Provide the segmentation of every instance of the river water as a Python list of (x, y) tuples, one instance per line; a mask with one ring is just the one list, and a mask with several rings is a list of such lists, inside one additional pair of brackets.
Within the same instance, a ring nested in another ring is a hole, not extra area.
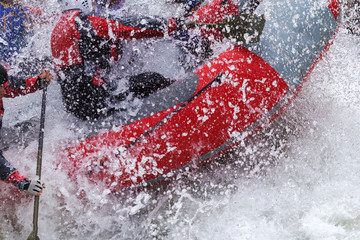
[[(114, 195), (97, 186), (87, 183), (86, 178), (80, 178), (78, 183), (73, 182), (60, 170), (55, 169), (59, 147), (84, 135), (81, 126), (73, 123), (75, 119), (66, 113), (62, 105), (59, 86), (56, 82), (49, 87), (46, 122), (43, 171), (43, 178), (47, 186), (40, 201), (39, 236), (41, 240), (68, 239), (247, 239), (267, 239), (271, 240), (288, 239), (360, 239), (360, 233), (360, 94), (360, 37), (348, 34), (345, 28), (341, 27), (336, 39), (323, 59), (316, 67), (296, 99), (288, 107), (284, 113), (248, 140), (225, 155), (185, 176), (181, 176), (150, 188), (128, 191)], [(33, 200), (18, 192), (11, 186), (0, 182), (0, 219), (0, 239), (26, 239), (32, 229)], [(5, 101), (6, 113), (4, 119), (5, 130), (14, 128), (16, 124), (29, 119), (36, 119), (40, 114), (41, 91), (33, 94)], [(26, 141), (11, 145), (3, 154), (26, 175), (34, 176), (37, 150), (37, 132), (26, 137)]]

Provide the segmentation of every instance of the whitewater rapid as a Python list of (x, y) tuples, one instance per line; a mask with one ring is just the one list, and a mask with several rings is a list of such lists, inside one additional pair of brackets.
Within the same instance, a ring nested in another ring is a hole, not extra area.
[[(288, 107), (284, 113), (250, 139), (232, 151), (186, 176), (179, 176), (171, 181), (145, 189), (129, 191), (115, 195), (87, 182), (85, 177), (74, 183), (60, 170), (56, 169), (56, 153), (64, 145), (85, 136), (80, 124), (74, 124), (75, 118), (65, 112), (61, 99), (59, 86), (55, 81), (49, 88), (45, 129), (44, 161), (42, 175), (47, 187), (40, 200), (39, 233), (40, 240), (71, 239), (218, 239), (266, 239), (270, 240), (289, 239), (360, 239), (360, 233), (360, 97), (360, 37), (348, 34), (345, 28), (341, 27), (336, 39), (325, 56), (316, 67), (296, 99)], [(13, 193), (18, 197), (12, 186), (0, 182), (0, 219), (0, 239), (26, 239), (32, 229), (33, 199), (27, 198), (13, 200), (7, 193)], [(11, 128), (17, 123), (40, 116), (41, 91), (30, 95), (4, 101), (5, 107), (4, 128)], [(34, 176), (37, 150), (37, 132), (33, 133), (33, 139), (26, 144), (12, 145), (3, 154), (26, 175)], [(38, 126), (33, 126), (35, 132)]]

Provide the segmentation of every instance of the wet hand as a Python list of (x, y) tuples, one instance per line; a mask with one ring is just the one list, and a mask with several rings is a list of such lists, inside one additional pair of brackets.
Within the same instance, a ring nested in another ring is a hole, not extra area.
[(41, 71), (39, 75), (40, 80), (41, 79), (45, 79), (49, 84), (53, 78), (53, 77), (49, 70), (41, 69)]
[(36, 84), (38, 88), (42, 89), (48, 86), (52, 80), (53, 79), (53, 75), (51, 74), (49, 70), (42, 69), (40, 73), (36, 82)]

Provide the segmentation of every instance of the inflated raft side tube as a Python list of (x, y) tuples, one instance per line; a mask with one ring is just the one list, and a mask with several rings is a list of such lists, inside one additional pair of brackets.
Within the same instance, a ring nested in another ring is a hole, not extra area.
[(260, 128), (263, 123), (273, 119), (296, 94), (337, 31), (340, 7), (337, 1), (271, 0), (262, 2), (256, 11), (265, 15), (266, 23), (260, 41), (256, 43), (233, 46), (208, 63), (199, 68), (195, 76), (167, 90), (144, 101), (148, 103), (142, 114), (132, 122), (64, 149), (62, 161), (59, 167), (68, 171), (70, 176), (87, 175), (91, 181), (103, 183), (108, 190), (119, 191), (124, 188), (149, 184), (174, 175), (180, 171), (185, 171), (206, 161), (240, 142)]

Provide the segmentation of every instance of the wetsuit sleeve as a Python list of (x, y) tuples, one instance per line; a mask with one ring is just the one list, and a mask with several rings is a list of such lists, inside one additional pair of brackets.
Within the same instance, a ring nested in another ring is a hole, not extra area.
[(26, 79), (25, 81), (22, 79), (17, 78), (12, 76), (9, 76), (9, 82), (7, 82), (4, 86), (5, 90), (5, 94), (4, 97), (9, 98), (13, 98), (20, 95), (24, 95), (35, 92), (39, 89), (38, 84), (37, 86), (38, 77), (34, 77)]

